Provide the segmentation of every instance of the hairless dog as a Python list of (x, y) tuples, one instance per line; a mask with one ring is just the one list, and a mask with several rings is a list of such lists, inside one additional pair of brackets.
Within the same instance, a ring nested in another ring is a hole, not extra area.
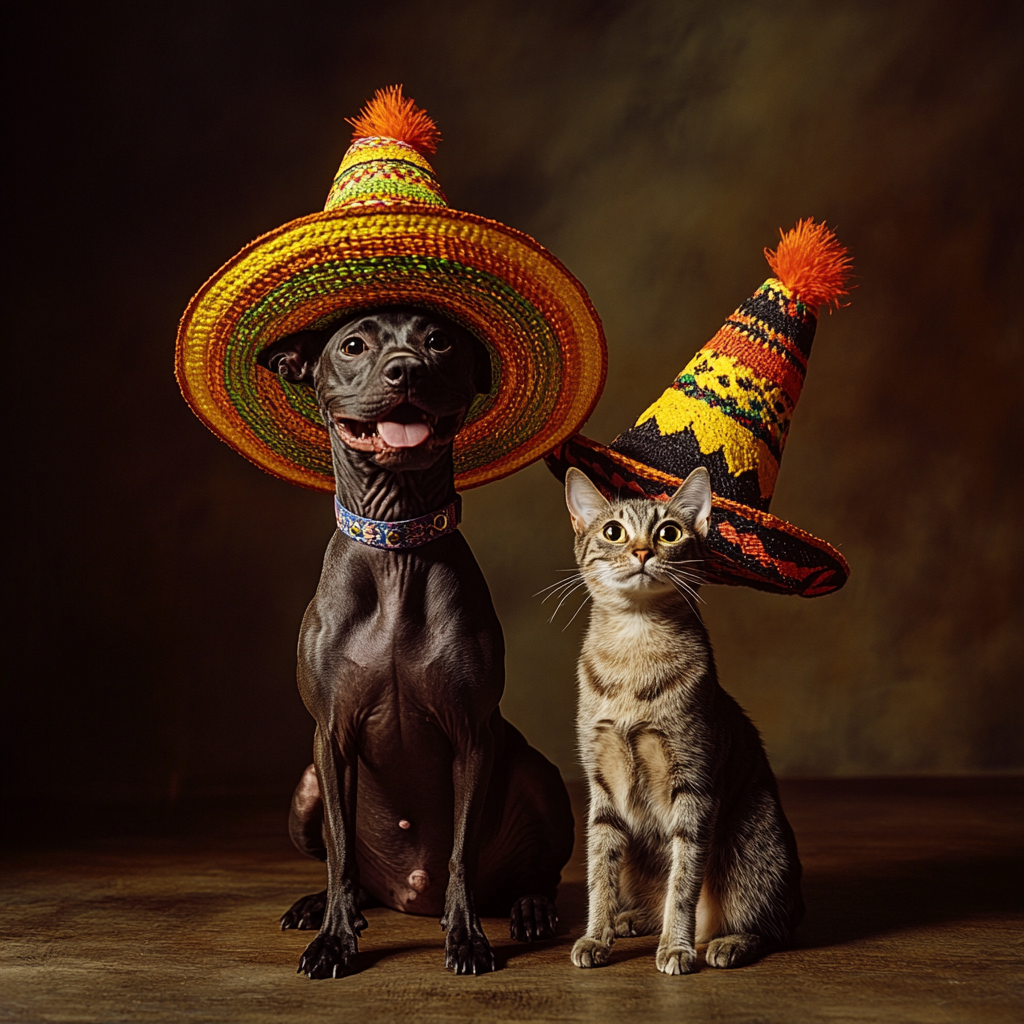
[(315, 720), (314, 759), (294, 793), (289, 825), (298, 848), (327, 862), (327, 890), (299, 900), (282, 918), (282, 927), (321, 928), (300, 959), (299, 971), (313, 978), (337, 977), (353, 971), (359, 933), (367, 926), (360, 909), (373, 899), (400, 911), (443, 915), (446, 966), (461, 974), (492, 971), (496, 965), (478, 913), (509, 913), (511, 936), (525, 942), (554, 934), (556, 886), (573, 845), (573, 818), (560, 773), (503, 718), (498, 707), (504, 685), (504, 640), (485, 580), (464, 538), (442, 512), (455, 504), (453, 442), (474, 396), (491, 388), (490, 362), (484, 347), (464, 329), (434, 312), (395, 308), (366, 313), (323, 331), (304, 331), (277, 341), (260, 353), (259, 364), (288, 381), (313, 386), (331, 439), (337, 502), (350, 522), (398, 523), (432, 515), (439, 536), (417, 546), (392, 550), (368, 545), (338, 530), (328, 546), (319, 585), (304, 617), (299, 638), (298, 683), (303, 701)]

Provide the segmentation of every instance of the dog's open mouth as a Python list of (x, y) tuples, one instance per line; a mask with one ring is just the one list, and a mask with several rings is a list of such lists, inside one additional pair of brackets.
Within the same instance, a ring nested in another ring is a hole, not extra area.
[(342, 441), (349, 447), (359, 451), (380, 453), (420, 447), (429, 444), (445, 444), (453, 439), (461, 424), (462, 413), (439, 417), (408, 403), (404, 403), (389, 411), (378, 421), (361, 421), (334, 416), (335, 429)]

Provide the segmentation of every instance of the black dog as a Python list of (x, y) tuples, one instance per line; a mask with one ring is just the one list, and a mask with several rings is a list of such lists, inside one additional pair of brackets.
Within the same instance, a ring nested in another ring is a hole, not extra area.
[[(525, 942), (554, 934), (554, 893), (573, 844), (573, 819), (560, 773), (501, 716), (498, 706), (504, 687), (504, 641), (485, 580), (464, 538), (456, 530), (409, 550), (383, 550), (336, 532), (328, 548), (319, 585), (301, 626), (297, 683), (315, 723), (314, 757), (293, 797), (289, 831), (301, 850), (328, 862), (327, 891), (300, 900), (282, 917), (282, 927), (321, 927), (298, 967), (312, 978), (337, 977), (352, 970), (368, 897), (407, 913), (441, 914), (446, 935), (446, 965), (461, 974), (492, 971), (495, 963), (477, 912), (510, 913), (511, 936)], [(288, 380), (314, 386), (331, 439), (338, 502), (359, 517), (393, 523), (431, 514), (454, 503), (453, 442), (475, 394), (491, 390), (490, 362), (485, 349), (471, 334), (439, 315), (421, 310), (384, 309), (323, 331), (305, 331), (278, 341), (259, 354), (259, 364)]]

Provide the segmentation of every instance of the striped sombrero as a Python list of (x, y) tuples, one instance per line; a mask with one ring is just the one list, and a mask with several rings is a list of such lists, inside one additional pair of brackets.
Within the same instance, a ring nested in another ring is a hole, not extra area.
[(335, 489), (329, 442), (312, 389), (285, 381), (257, 366), (257, 353), (280, 337), (305, 329), (318, 328), (380, 306), (420, 306), (440, 312), (465, 327), (488, 347), (492, 364), (492, 391), (477, 397), (455, 442), (456, 487), (463, 490), (504, 476), (532, 463), (574, 434), (591, 414), (604, 386), (607, 353), (601, 324), (582, 286), (559, 261), (529, 236), (492, 220), (450, 209), (425, 155), (434, 152), (439, 137), (433, 122), (395, 87), (379, 91), (354, 124), (354, 139), (341, 164), (323, 212), (300, 218), (256, 239), (218, 270), (191, 300), (177, 336), (176, 375), (185, 399), (203, 422), (233, 448), (265, 470), (298, 485), (328, 491)]
[(546, 462), (561, 480), (571, 465), (581, 469), (610, 498), (640, 495), (667, 500), (697, 465), (709, 469), (713, 494), (705, 581), (810, 597), (838, 590), (848, 579), (849, 566), (833, 546), (770, 514), (769, 509), (792, 416), (802, 388), (820, 306), (839, 303), (850, 269), (850, 258), (826, 226), (807, 219), (783, 236), (776, 252), (764, 251), (774, 274), (728, 318), (717, 334), (698, 352), (658, 400), (641, 415), (635, 425), (606, 446), (578, 434), (556, 448)]

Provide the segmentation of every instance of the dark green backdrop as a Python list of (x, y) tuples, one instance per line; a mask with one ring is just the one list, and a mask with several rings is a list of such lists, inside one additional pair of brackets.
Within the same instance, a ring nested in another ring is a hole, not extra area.
[[(8, 396), (8, 659), (3, 784), (8, 793), (102, 797), (248, 791), (288, 786), (309, 758), (311, 723), (294, 690), (295, 633), (332, 529), (330, 500), (265, 477), (206, 432), (178, 396), (171, 369), (176, 319), (204, 278), (253, 236), (321, 206), (349, 135), (344, 122), (378, 86), (402, 81), (445, 135), (435, 165), (453, 205), (505, 221), (538, 237), (583, 280), (605, 322), (611, 355), (607, 391), (586, 432), (605, 441), (633, 420), (767, 272), (760, 250), (802, 215), (826, 219), (853, 250), (860, 282), (849, 308), (822, 320), (803, 396), (794, 420), (773, 511), (841, 547), (854, 570), (843, 592), (814, 602), (718, 588), (705, 594), (723, 681), (759, 723), (778, 771), (789, 774), (1018, 772), (1023, 766), (1020, 663), (1021, 479), (1021, 5), (1017, 3), (614, 2), (210, 3), (26, 5), (8, 29), (11, 110), (6, 337)], [(488, 576), (509, 643), (506, 714), (573, 777), (574, 666), (581, 618), (564, 632), (532, 595), (571, 564), (570, 533), (557, 483), (540, 466), (466, 496), (466, 532)]]

